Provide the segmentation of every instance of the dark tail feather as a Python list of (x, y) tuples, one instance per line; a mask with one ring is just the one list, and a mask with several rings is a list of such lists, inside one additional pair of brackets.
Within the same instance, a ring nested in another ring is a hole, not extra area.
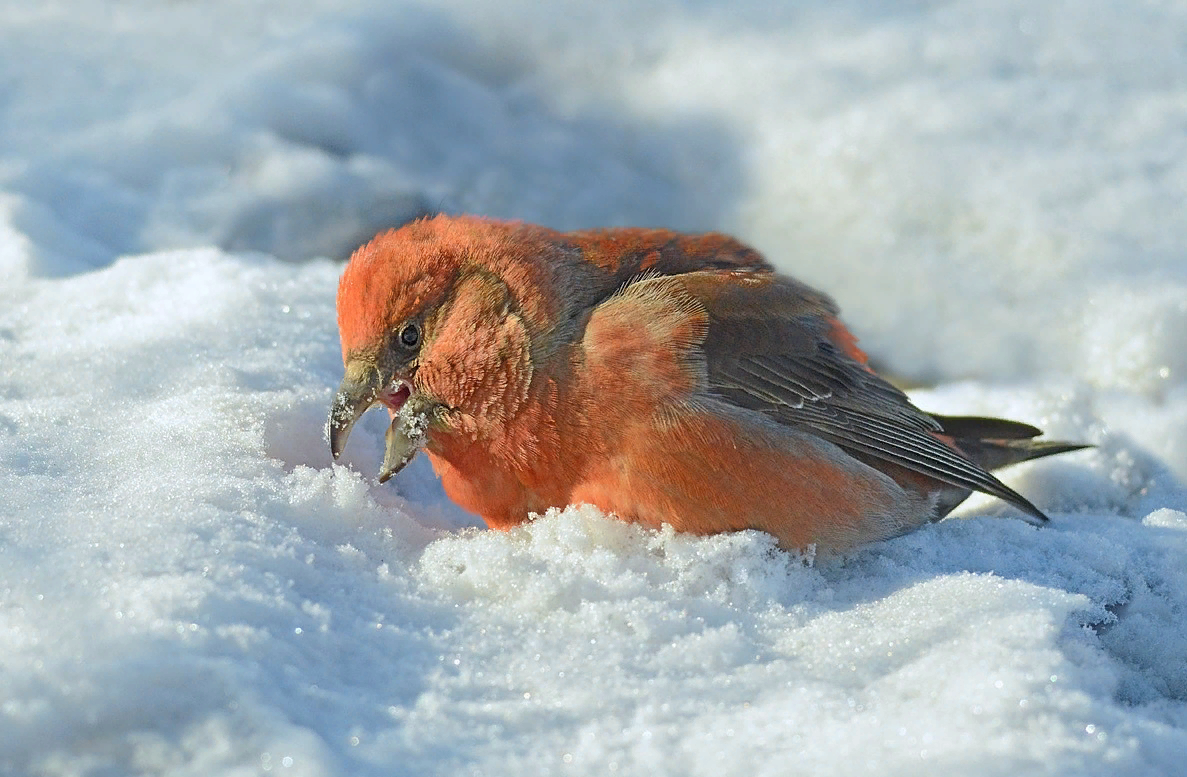
[(1013, 464), (1067, 452), (1095, 447), (1091, 445), (1053, 441), (988, 439), (974, 439), (958, 438), (954, 441), (970, 459), (985, 469), (993, 470)]
[(941, 425), (944, 434), (957, 439), (974, 439), (1015, 440), (1028, 439), (1040, 436), (1043, 432), (1038, 428), (1025, 423), (995, 418), (971, 416), (949, 416), (930, 414)]
[(987, 470), (994, 470), (1012, 464), (1061, 453), (1094, 447), (1090, 445), (1057, 441), (1041, 441), (1032, 439), (1041, 435), (1041, 430), (1028, 424), (996, 418), (932, 415), (941, 426), (945, 435), (951, 437), (968, 458)]

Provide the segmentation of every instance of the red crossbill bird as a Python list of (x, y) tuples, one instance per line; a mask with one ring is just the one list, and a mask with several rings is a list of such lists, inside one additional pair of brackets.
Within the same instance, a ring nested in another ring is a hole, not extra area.
[(660, 229), (622, 228), (562, 233), (534, 225), (470, 217), (436, 216), (379, 235), (354, 253), (340, 278), (336, 307), (346, 374), (333, 403), (328, 426), (331, 451), (337, 459), (357, 418), (376, 403), (386, 407), (392, 418), (380, 480), (385, 481), (423, 448), (451, 498), (495, 528), (508, 529), (549, 508), (585, 502), (627, 521), (701, 534), (756, 528), (774, 535), (782, 547), (836, 551), (891, 537), (942, 518), (974, 490), (1002, 498), (1037, 523), (1047, 520), (1041, 511), (990, 473), (989, 469), (1084, 446), (1033, 440), (1041, 431), (1026, 424), (998, 419), (931, 415), (916, 408), (901, 391), (874, 373), (828, 296), (775, 271), (757, 251), (723, 234), (682, 234)]

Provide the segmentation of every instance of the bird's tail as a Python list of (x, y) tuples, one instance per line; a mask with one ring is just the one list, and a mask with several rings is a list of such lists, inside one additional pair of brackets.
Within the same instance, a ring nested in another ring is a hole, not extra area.
[(970, 459), (986, 470), (992, 470), (1021, 462), (1067, 452), (1093, 447), (1087, 444), (1032, 439), (1042, 434), (1041, 430), (1028, 424), (1001, 419), (981, 417), (932, 415), (943, 428), (943, 434), (952, 438), (961, 451)]

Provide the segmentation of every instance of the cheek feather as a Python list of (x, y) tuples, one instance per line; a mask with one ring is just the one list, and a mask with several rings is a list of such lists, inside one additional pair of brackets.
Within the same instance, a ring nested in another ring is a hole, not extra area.
[(455, 303), (441, 322), (439, 333), (421, 357), (417, 378), (428, 391), (451, 407), (492, 423), (499, 422), (515, 416), (525, 401), (533, 374), (529, 339), (521, 320), (515, 314), (502, 314), (481, 303), (482, 299), (462, 298)]

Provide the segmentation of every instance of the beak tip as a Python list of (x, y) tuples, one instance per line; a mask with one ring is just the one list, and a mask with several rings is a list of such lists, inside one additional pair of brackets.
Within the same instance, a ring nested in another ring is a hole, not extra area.
[(340, 457), (343, 451), (345, 443), (345, 439), (339, 433), (332, 420), (328, 426), (328, 432), (327, 436), (330, 450), (333, 460), (337, 461)]

